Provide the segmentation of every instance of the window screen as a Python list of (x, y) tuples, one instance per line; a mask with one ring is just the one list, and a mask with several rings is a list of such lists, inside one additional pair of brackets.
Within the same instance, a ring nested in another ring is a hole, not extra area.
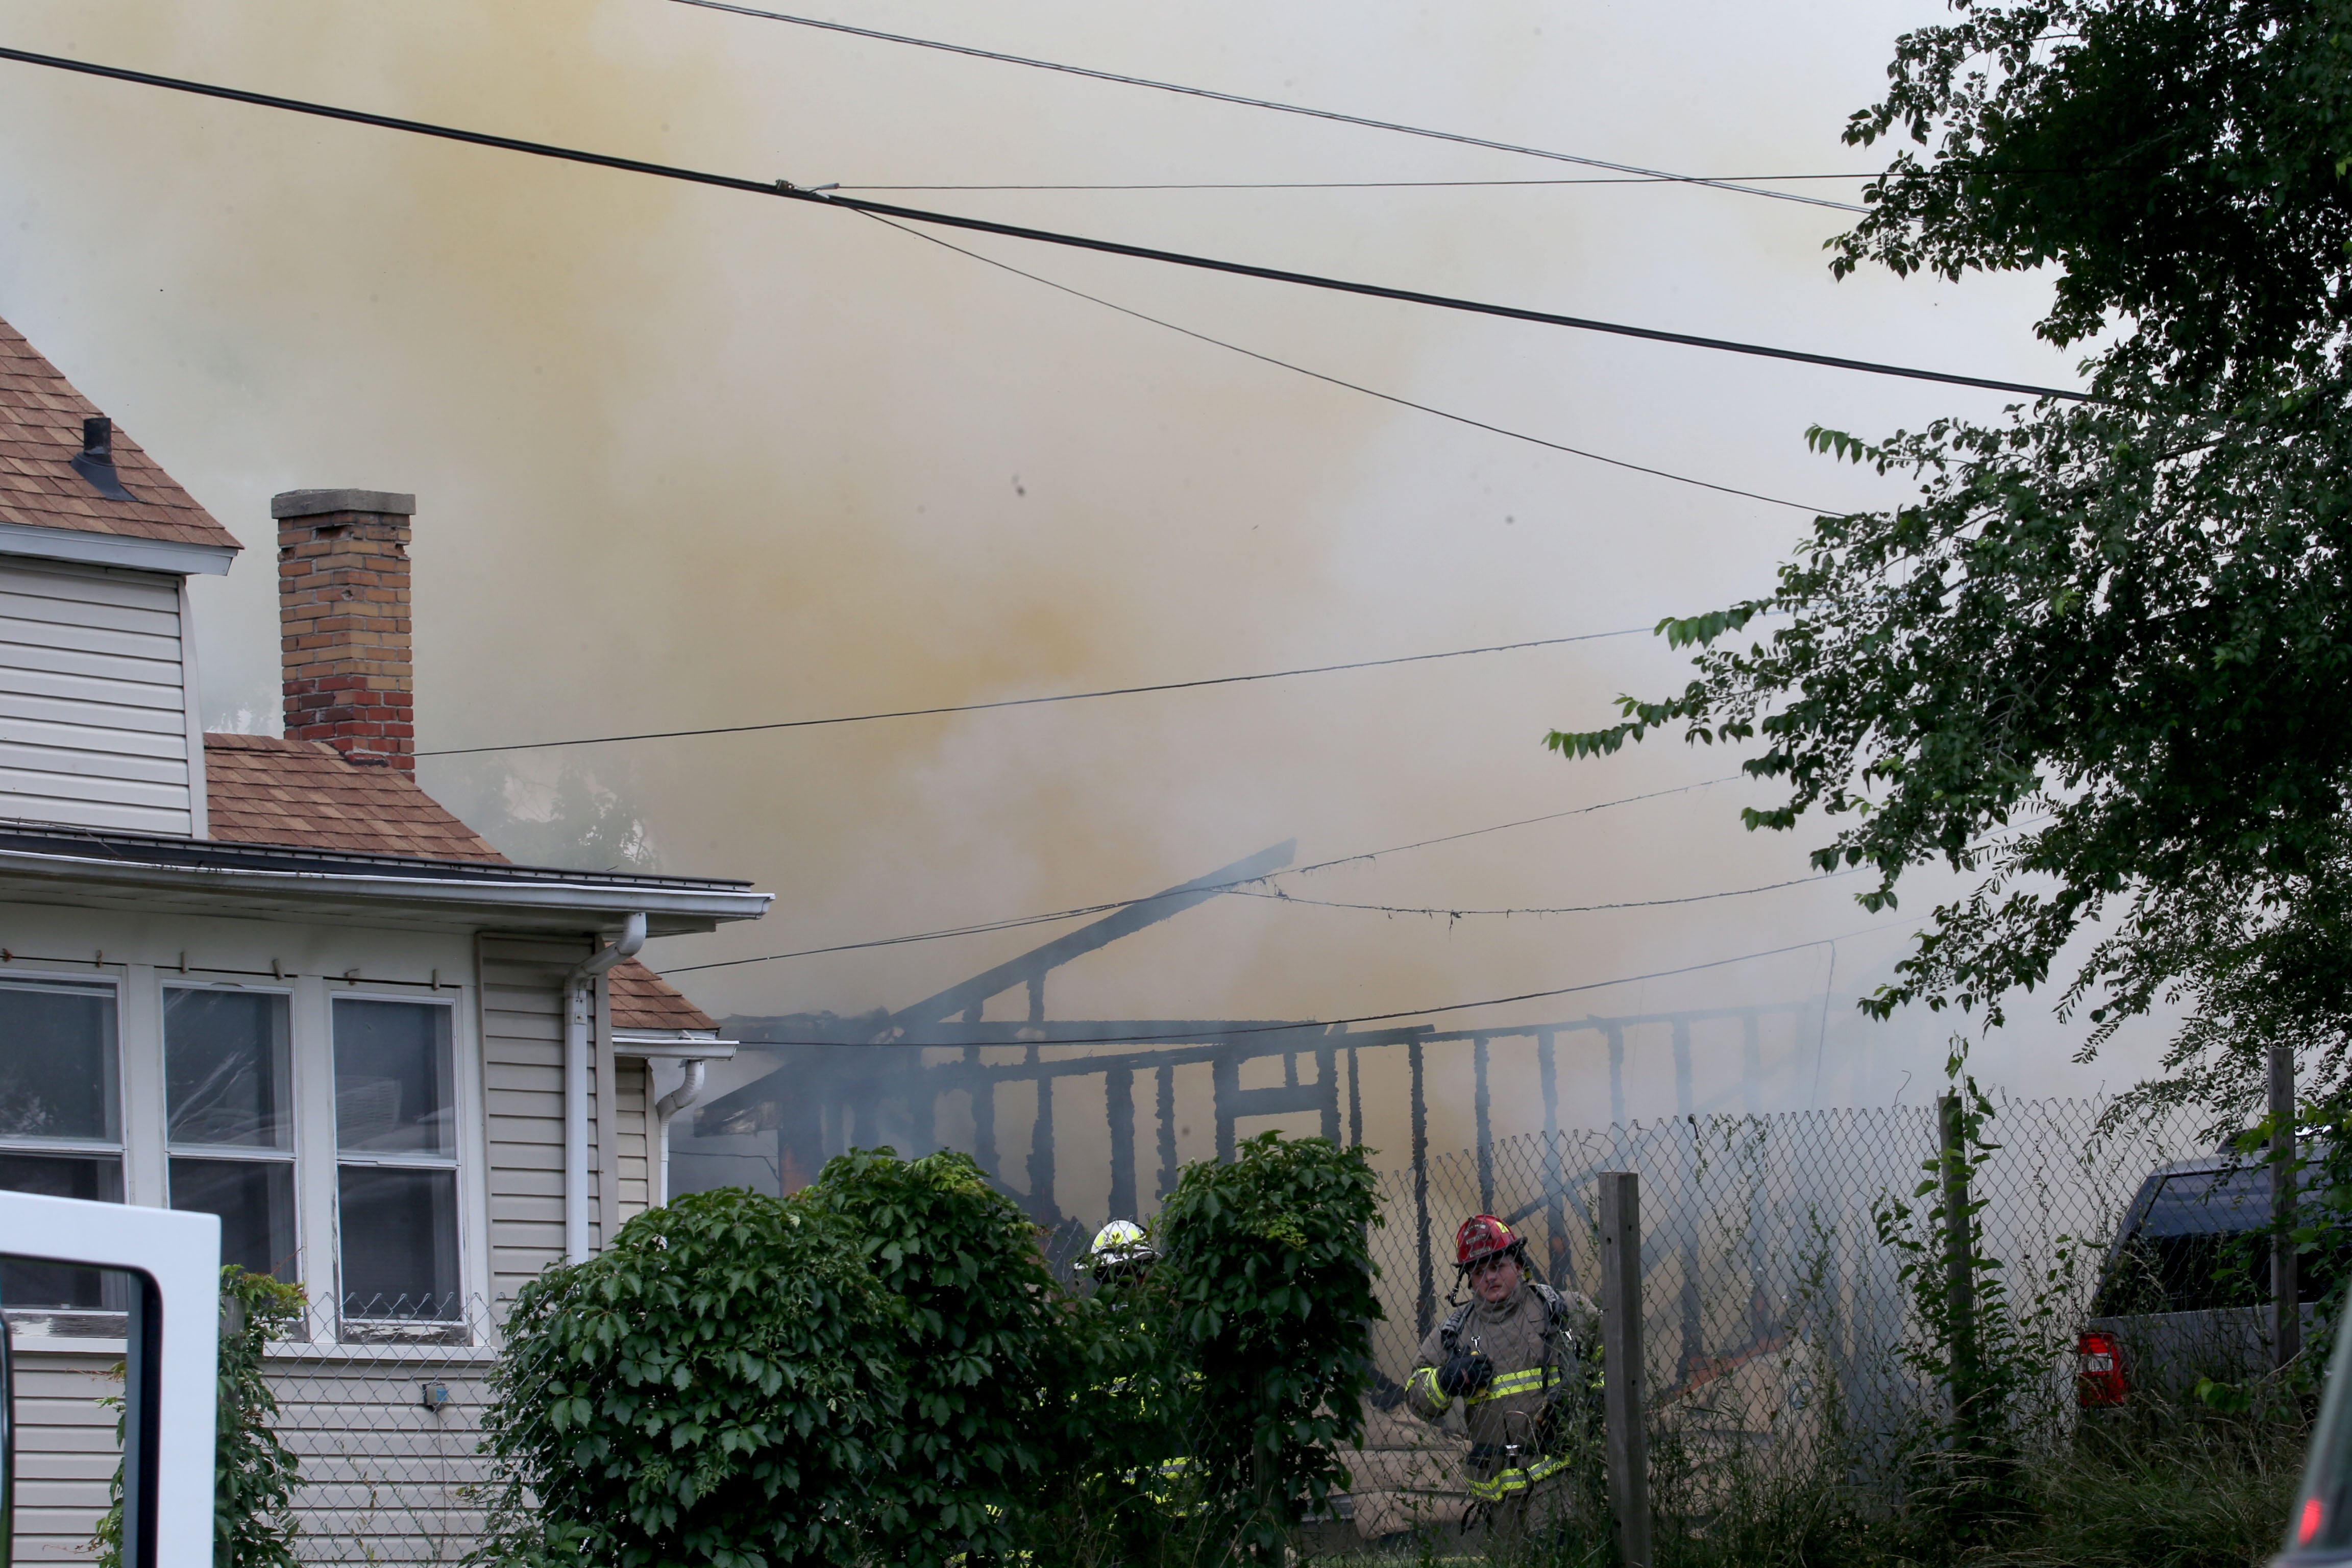
[[(118, 1203), (123, 1198), (116, 999), (112, 987), (55, 983), (0, 983), (0, 1189)], [(0, 1263), (0, 1301), (11, 1309), (105, 1310), (121, 1306), (102, 1286), (100, 1270), (17, 1262)]]
[(338, 1160), (338, 1223), (341, 1313), (346, 1320), (449, 1321), (461, 1316), (452, 1037), (449, 1010), (440, 1005), (349, 998), (334, 1005), (334, 1058)]
[(291, 1116), (290, 1053), (288, 999), (280, 994), (169, 987), (164, 994), (164, 1034), (170, 1201), (173, 1208), (215, 1214), (222, 1219), (222, 1262), (290, 1280), (299, 1278)]

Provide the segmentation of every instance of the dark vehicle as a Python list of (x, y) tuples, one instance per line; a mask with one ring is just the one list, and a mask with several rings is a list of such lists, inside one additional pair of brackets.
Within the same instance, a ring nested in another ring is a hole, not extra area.
[[(2123, 1405), (2137, 1393), (2177, 1399), (2192, 1391), (2200, 1377), (2235, 1383), (2273, 1363), (2270, 1263), (2271, 1168), (2255, 1156), (2222, 1153), (2161, 1165), (2148, 1176), (2128, 1206), (2104, 1264), (2089, 1320), (2077, 1343), (2078, 1396), (2088, 1408)], [(2296, 1292), (2307, 1342), (2315, 1305), (2333, 1279), (2338, 1259), (2305, 1258)]]

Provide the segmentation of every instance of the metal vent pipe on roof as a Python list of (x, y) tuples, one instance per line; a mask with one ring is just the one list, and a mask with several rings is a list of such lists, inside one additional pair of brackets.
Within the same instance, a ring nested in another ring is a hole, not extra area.
[(83, 447), (70, 461), (70, 466), (106, 499), (129, 501), (134, 499), (121, 484), (111, 452), (111, 419), (105, 416), (87, 416), (83, 421)]

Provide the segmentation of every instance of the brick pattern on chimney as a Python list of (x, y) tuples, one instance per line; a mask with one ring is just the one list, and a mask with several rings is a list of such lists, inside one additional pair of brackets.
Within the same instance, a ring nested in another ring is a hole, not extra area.
[(347, 510), (278, 519), (285, 736), (325, 742), (357, 764), (386, 766), (414, 774), (413, 683), (410, 609), (409, 516)]

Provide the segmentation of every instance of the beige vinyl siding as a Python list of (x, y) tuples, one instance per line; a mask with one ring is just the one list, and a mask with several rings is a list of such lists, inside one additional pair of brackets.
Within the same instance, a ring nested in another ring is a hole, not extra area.
[[(584, 942), (523, 942), (486, 937), (480, 940), (480, 984), (490, 1280), (493, 1300), (500, 1312), (520, 1287), (563, 1256), (562, 1016), (563, 976), (589, 952)], [(600, 1100), (593, 1054), (590, 1077), (591, 1246), (601, 1246), (600, 1152), (598, 1143)]]
[[(279, 1405), (272, 1428), (298, 1458), (296, 1555), (304, 1563), (371, 1568), (388, 1563), (457, 1563), (478, 1538), (492, 1462), (478, 1452), (488, 1367), (488, 1353), (421, 1346), (348, 1355), (270, 1354), (265, 1369)], [(20, 1337), (16, 1360), (18, 1419), (16, 1563), (89, 1563), (91, 1533), (108, 1504), (109, 1484), (119, 1462), (113, 1412), (97, 1402), (121, 1386), (107, 1372), (120, 1351), (27, 1351)], [(421, 1395), (429, 1383), (447, 1390), (447, 1404), (429, 1409)]]
[(163, 574), (0, 558), (0, 816), (16, 819), (184, 835), (195, 831), (187, 686), (178, 579)]
[(620, 1058), (614, 1076), (615, 1099), (614, 1138), (617, 1158), (619, 1212), (623, 1221), (646, 1210), (650, 1204), (651, 1118), (649, 1107), (649, 1067), (643, 1058)]
[(121, 1393), (121, 1384), (105, 1374), (114, 1357), (27, 1350), (20, 1338), (15, 1356), (16, 1454), (15, 1562), (19, 1563), (89, 1563), (92, 1531), (108, 1506), (110, 1483), (119, 1463), (113, 1413), (96, 1403), (100, 1395)]
[[(274, 1429), (299, 1459), (297, 1556), (310, 1564), (457, 1563), (482, 1530), (483, 1484), (493, 1479), (492, 1461), (478, 1453), (481, 1415), (488, 1401), (486, 1358), (455, 1365), (421, 1348), (371, 1357), (271, 1356), (267, 1372), (280, 1405)], [(438, 1408), (427, 1408), (421, 1394), (427, 1383), (446, 1388), (450, 1402)]]

